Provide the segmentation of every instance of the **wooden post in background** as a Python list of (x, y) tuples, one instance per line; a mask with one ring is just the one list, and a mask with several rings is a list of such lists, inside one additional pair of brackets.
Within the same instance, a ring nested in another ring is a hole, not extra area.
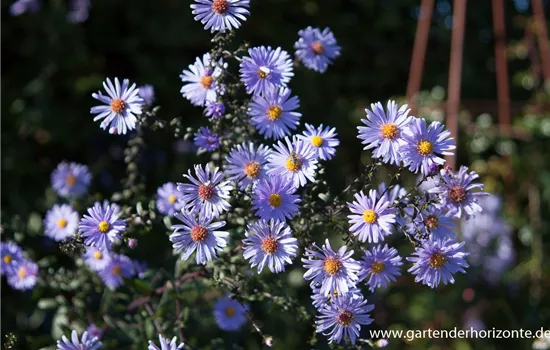
[(494, 38), (495, 42), (495, 59), (496, 77), (497, 91), (498, 113), (498, 118), (500, 131), (506, 135), (509, 131), (509, 128), (511, 124), (510, 107), (509, 86), (509, 82), (506, 47), (505, 17), (504, 14), (504, 0), (492, 0)]
[(537, 35), (539, 49), (542, 65), (543, 74), (546, 81), (550, 81), (550, 45), (548, 39), (548, 35), (542, 0), (532, 0), (531, 3), (532, 3), (533, 13), (535, 21), (535, 31)]

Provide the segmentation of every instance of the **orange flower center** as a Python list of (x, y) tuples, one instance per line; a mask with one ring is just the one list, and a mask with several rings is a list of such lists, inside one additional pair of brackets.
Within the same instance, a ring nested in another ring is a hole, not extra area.
[(398, 133), (398, 129), (397, 126), (393, 123), (387, 123), (383, 125), (382, 126), (380, 130), (381, 136), (386, 139), (390, 139), (393, 140), (397, 137)]
[(457, 203), (459, 203), (465, 200), (466, 198), (466, 191), (464, 187), (460, 186), (455, 186), (449, 191), (449, 195), (452, 200)]
[(116, 265), (118, 266), (114, 266), (112, 269), (112, 273), (117, 276), (121, 274), (121, 270), (120, 266)]
[(264, 71), (260, 69), (259, 69), (257, 73), (259, 78), (261, 79), (265, 79), (266, 78), (268, 74)]
[(12, 255), (10, 254), (6, 254), (3, 258), (4, 263), (9, 264), (13, 259)]
[(435, 253), (435, 254), (431, 256), (429, 260), (429, 264), (432, 268), (437, 269), (441, 268), (445, 263), (446, 262), (446, 258), (443, 254), (439, 253)]
[(337, 317), (338, 324), (339, 323), (344, 326), (349, 326), (352, 322), (354, 318), (354, 314), (349, 311), (341, 311)]
[(60, 228), (64, 228), (66, 227), (68, 223), (66, 219), (62, 218), (58, 220), (57, 225)]
[(212, 76), (202, 76), (200, 80), (200, 84), (205, 88), (210, 88), (214, 80)]
[(430, 229), (434, 229), (438, 227), (439, 222), (438, 218), (434, 215), (430, 215), (424, 220), (424, 224)]
[(170, 195), (168, 199), (168, 201), (170, 204), (174, 204), (175, 203), (177, 198), (176, 197), (175, 195)]
[(373, 263), (371, 267), (372, 273), (380, 273), (384, 271), (385, 267), (385, 265), (383, 261), (377, 261)]
[(235, 308), (230, 306), (231, 307), (227, 307), (225, 311), (226, 316), (231, 317), (233, 317), (236, 313), (236, 312)]
[(70, 174), (65, 179), (66, 184), (70, 186), (74, 186), (76, 184), (77, 180), (77, 179), (74, 175)]
[(252, 179), (256, 178), (259, 174), (260, 170), (260, 164), (256, 162), (250, 162), (244, 166), (244, 172), (248, 178)]
[(111, 101), (110, 106), (113, 112), (120, 114), (121, 113), (125, 110), (126, 106), (126, 104), (123, 100), (119, 98), (116, 98)]
[(276, 252), (278, 247), (278, 244), (275, 238), (271, 237), (268, 237), (264, 239), (262, 243), (262, 249), (265, 253), (270, 254), (272, 254)]
[(427, 156), (430, 155), (433, 151), (433, 146), (431, 142), (426, 140), (421, 140), (418, 144), (417, 149), (418, 153), (423, 156)]
[(26, 277), (27, 273), (26, 268), (22, 266), (18, 270), (18, 276), (22, 279)]
[(207, 228), (201, 225), (196, 225), (198, 226), (194, 226), (191, 230), (191, 239), (196, 242), (203, 242), (206, 238), (208, 234), (208, 232)]
[(324, 262), (323, 267), (326, 273), (330, 275), (334, 275), (338, 273), (341, 269), (342, 265), (341, 261), (334, 257), (327, 257)]
[(277, 105), (272, 105), (274, 106), (270, 106), (267, 111), (267, 117), (270, 121), (274, 121), (279, 119), (282, 113), (282, 109), (281, 107)]
[(320, 55), (324, 53), (324, 46), (321, 42), (317, 41), (311, 44), (311, 48), (313, 52), (317, 55)]
[(270, 206), (274, 208), (278, 208), (282, 203), (282, 199), (281, 195), (277, 193), (272, 193), (274, 194), (271, 194), (268, 201)]
[(102, 251), (95, 251), (93, 255), (96, 260), (98, 260), (102, 259), (103, 255), (101, 252)]
[(212, 11), (218, 14), (223, 14), (227, 12), (229, 8), (229, 4), (227, 0), (215, 0), (212, 5)]
[(212, 198), (214, 193), (214, 188), (210, 185), (205, 184), (201, 184), (198, 189), (198, 197), (203, 200), (208, 200)]

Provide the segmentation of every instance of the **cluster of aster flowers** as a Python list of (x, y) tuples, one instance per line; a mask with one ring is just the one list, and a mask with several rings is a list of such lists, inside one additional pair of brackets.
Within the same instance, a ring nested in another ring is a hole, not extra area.
[(1, 268), (1, 275), (5, 275), (8, 283), (12, 288), (23, 291), (32, 289), (36, 285), (38, 278), (38, 265), (34, 262), (26, 257), (21, 247), (15, 243), (7, 241), (9, 242), (0, 242)]

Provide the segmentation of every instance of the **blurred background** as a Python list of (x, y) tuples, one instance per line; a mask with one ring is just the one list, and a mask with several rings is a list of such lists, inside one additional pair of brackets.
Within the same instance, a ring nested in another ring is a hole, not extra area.
[[(362, 151), (355, 129), (370, 103), (391, 98), (410, 103), (416, 116), (455, 123), (459, 131), (456, 165), (467, 165), (477, 171), (491, 196), (485, 202), (486, 214), (461, 225), (461, 236), (471, 254), (468, 274), (457, 277), (456, 285), (432, 290), (414, 283), (411, 275), (400, 279), (398, 283), (369, 297), (376, 305), (374, 329), (447, 329), (457, 327), (484, 329), (531, 329), (550, 328), (550, 263), (548, 255), (550, 244), (550, 73), (547, 30), (550, 8), (548, 0), (465, 1), (465, 21), (457, 26), (452, 0), (425, 1), (414, 0), (264, 0), (251, 2), (251, 16), (237, 32), (235, 42), (281, 47), (292, 53), (298, 30), (308, 27), (330, 27), (342, 48), (342, 54), (324, 75), (298, 67), (290, 86), (301, 101), (302, 122), (335, 126), (341, 142), (336, 158), (327, 165), (327, 180), (336, 192), (357, 176), (363, 162), (370, 163), (370, 153)], [(41, 219), (56, 197), (49, 186), (51, 172), (61, 160), (88, 164), (94, 178), (91, 191), (107, 198), (119, 188), (125, 170), (123, 149), (129, 137), (107, 135), (88, 112), (95, 102), (90, 95), (100, 89), (105, 77), (128, 78), (139, 85), (153, 84), (160, 118), (168, 121), (179, 115), (188, 127), (207, 124), (200, 108), (194, 107), (180, 95), (180, 72), (210, 49), (210, 35), (194, 20), (187, 0), (92, 0), (89, 9), (82, 0), (79, 9), (62, 0), (20, 1), (14, 10), (14, 1), (2, 1), (2, 226), (16, 222), (20, 229), (1, 240), (18, 240), (35, 260), (56, 255), (56, 265), (71, 268), (73, 263), (42, 233)], [(37, 306), (42, 298), (63, 296), (48, 295), (43, 287), (27, 293), (13, 292), (2, 279), (2, 340), (10, 330), (18, 336), (21, 349), (38, 349), (54, 342), (60, 331), (52, 329), (56, 311)], [(140, 161), (149, 194), (166, 181), (177, 181), (197, 159), (192, 143), (171, 138), (163, 131), (145, 135), (147, 147)], [(273, 347), (302, 348), (311, 339), (313, 324), (296, 320), (292, 313), (258, 307), (254, 314), (265, 322), (265, 331), (281, 341)], [(390, 340), (389, 349), (532, 349), (534, 339), (449, 339), (416, 341)], [(222, 348), (258, 348), (257, 339), (248, 332), (226, 335), (206, 320), (191, 327), (194, 341), (201, 347)], [(300, 277), (299, 265), (287, 275), (288, 293), (305, 305), (309, 304), (309, 288)], [(175, 261), (161, 227), (162, 243), (149, 239), (159, 253), (149, 263), (153, 266)], [(462, 52), (451, 59), (451, 36), (463, 33)], [(414, 73), (410, 75), (414, 44), (427, 39), (425, 51), (419, 43)], [(456, 112), (447, 104), (449, 87), (455, 90)], [(461, 82), (447, 77), (458, 65)], [(211, 318), (208, 304), (196, 316)], [(217, 347), (209, 341), (221, 337), (225, 342)], [(495, 18), (502, 18), (500, 31), (493, 26)], [(429, 31), (416, 31), (420, 19)], [(491, 6), (501, 3), (502, 17)], [(324, 340), (307, 346), (322, 349)], [(149, 243), (139, 243), (143, 254)], [(92, 307), (89, 319), (98, 317)], [(433, 11), (426, 16), (427, 4)]]

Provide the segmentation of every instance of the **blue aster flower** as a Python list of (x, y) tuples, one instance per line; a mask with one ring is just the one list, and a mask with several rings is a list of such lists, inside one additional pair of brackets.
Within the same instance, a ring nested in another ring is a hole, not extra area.
[(260, 145), (256, 148), (252, 142), (248, 143), (243, 142), (232, 149), (226, 159), (229, 164), (225, 167), (228, 180), (236, 182), (241, 189), (244, 190), (251, 184), (255, 184), (259, 180), (267, 177), (266, 169), (267, 167), (267, 159), (271, 152), (270, 148), (264, 145)]
[[(317, 309), (324, 308), (325, 304), (330, 303), (336, 298), (341, 297), (336, 291), (329, 295), (328, 296), (321, 293), (321, 289), (320, 286), (312, 286), (313, 293), (311, 299), (313, 300), (312, 305)], [(350, 287), (350, 288), (347, 294), (361, 294), (361, 290), (355, 287)]]
[(480, 177), (475, 171), (471, 171), (465, 166), (461, 166), (458, 172), (455, 175), (450, 169), (444, 169), (440, 171), (441, 176), (440, 180), (436, 182), (436, 186), (427, 192), (439, 195), (440, 203), (439, 205), (442, 209), (447, 211), (447, 215), (457, 218), (463, 217), (468, 218), (482, 212), (483, 208), (478, 203), (478, 197), (488, 195), (483, 190), (483, 184), (473, 182)]
[(97, 202), (96, 201), (95, 205), (87, 210), (89, 215), (84, 215), (80, 221), (79, 228), (84, 239), (84, 244), (90, 246), (94, 246), (100, 249), (106, 250), (110, 250), (112, 242), (122, 238), (120, 234), (126, 230), (126, 221), (118, 219), (118, 214), (115, 214), (113, 208), (110, 206), (104, 207)]
[(197, 264), (206, 264), (206, 262), (217, 258), (217, 251), (221, 251), (227, 244), (226, 240), (229, 235), (228, 232), (218, 230), (225, 226), (226, 222), (222, 221), (213, 222), (214, 218), (209, 214), (202, 213), (198, 215), (186, 210), (174, 214), (174, 216), (184, 224), (182, 225), (172, 225), (173, 232), (169, 238), (173, 244), (173, 248), (178, 252), (182, 251), (181, 258), (186, 261), (192, 253), (196, 251), (196, 255), (195, 259)]
[(218, 62), (213, 62), (209, 53), (205, 53), (202, 58), (197, 57), (195, 63), (189, 66), (189, 70), (184, 70), (180, 76), (182, 82), (186, 83), (180, 90), (183, 96), (196, 106), (204, 106), (211, 102), (215, 102), (218, 95), (224, 95), (224, 87), (216, 81), (221, 76), (226, 65), (221, 58)]
[(392, 281), (396, 281), (395, 277), (401, 275), (399, 266), (403, 265), (402, 258), (398, 255), (398, 251), (394, 248), (389, 248), (387, 244), (383, 246), (379, 245), (374, 247), (370, 250), (366, 250), (365, 253), (360, 262), (362, 268), (358, 276), (360, 280), (366, 280), (365, 282), (371, 292), (380, 287), (387, 287), (387, 284)]
[(151, 340), (149, 340), (148, 345), (148, 350), (179, 350), (184, 349), (184, 343), (180, 343), (178, 346), (178, 342), (177, 337), (173, 337), (172, 339), (166, 338), (159, 334), (159, 338), (160, 348)]
[(86, 247), (86, 251), (82, 257), (87, 265), (94, 271), (98, 271), (102, 270), (110, 263), (111, 257), (109, 251), (99, 249), (95, 247)]
[(208, 127), (200, 127), (199, 132), (195, 133), (194, 143), (196, 147), (200, 150), (205, 150), (210, 152), (215, 150), (220, 147), (220, 140), (218, 136), (212, 133)]
[(393, 225), (396, 220), (395, 209), (390, 207), (391, 204), (386, 196), (378, 197), (377, 190), (371, 189), (367, 197), (362, 191), (354, 195), (355, 202), (347, 203), (352, 215), (348, 215), (350, 226), (350, 231), (362, 242), (377, 243), (384, 240), (386, 236), (391, 235)]
[(65, 198), (78, 197), (86, 193), (90, 184), (92, 177), (87, 166), (80, 164), (74, 163), (60, 162), (51, 175), (51, 182), (52, 186), (58, 195)]
[(155, 99), (155, 95), (154, 88), (152, 85), (147, 85), (139, 86), (139, 91), (138, 95), (144, 100), (144, 104), (151, 106), (153, 103)]
[(89, 10), (91, 6), (91, 0), (71, 0), (68, 5), (69, 9), (69, 13), (67, 15), (68, 21), (75, 23), (80, 23), (85, 22), (88, 18), (89, 14)]
[(309, 143), (293, 138), (292, 143), (288, 137), (285, 137), (286, 145), (280, 141), (274, 145), (275, 150), (268, 158), (269, 163), (268, 174), (281, 176), (287, 181), (291, 182), (295, 188), (305, 186), (308, 181), (314, 182), (315, 178), (315, 172), (317, 168), (317, 153), (313, 146)]
[(205, 116), (213, 120), (219, 119), (221, 117), (225, 114), (225, 107), (223, 103), (213, 102), (208, 102), (206, 106), (205, 112)]
[(156, 200), (156, 205), (159, 212), (164, 215), (173, 216), (175, 212), (180, 211), (183, 207), (183, 203), (181, 202), (182, 194), (177, 189), (177, 185), (173, 183), (169, 182), (162, 185), (162, 186), (157, 189)]
[(13, 274), (15, 270), (15, 267), (25, 260), (23, 253), (23, 251), (20, 246), (12, 242), (0, 242), (1, 264), (0, 271), (1, 275), (5, 275), (3, 274), (9, 275)]
[(408, 224), (410, 232), (419, 231), (425, 233), (434, 238), (441, 239), (448, 237), (454, 238), (455, 234), (453, 230), (456, 226), (452, 218), (453, 217), (446, 216), (444, 211), (432, 205), (430, 205), (412, 220), (412, 222)]
[(100, 127), (105, 130), (109, 127), (109, 134), (124, 134), (136, 128), (137, 120), (137, 116), (142, 113), (143, 99), (138, 95), (140, 90), (136, 88), (136, 84), (129, 85), (129, 79), (124, 79), (121, 86), (118, 78), (114, 79), (114, 86), (108, 77), (103, 84), (108, 96), (103, 95), (101, 91), (92, 94), (93, 97), (106, 105), (96, 106), (91, 108), (90, 113), (95, 114), (94, 121), (102, 120)]
[(280, 221), (271, 219), (270, 221), (260, 220), (247, 226), (246, 238), (243, 240), (244, 250), (244, 258), (250, 261), (252, 267), (258, 266), (258, 274), (260, 274), (264, 267), (268, 266), (271, 272), (276, 273), (285, 271), (285, 264), (292, 264), (292, 260), (296, 255), (296, 251), (298, 247), (298, 240), (292, 236), (292, 231), (285, 223)]
[(270, 177), (259, 180), (254, 189), (254, 193), (252, 197), (252, 208), (256, 213), (257, 216), (264, 220), (275, 219), (283, 221), (290, 219), (298, 213), (299, 207), (297, 203), (301, 202), (292, 183), (279, 176), (270, 176)]
[(320, 248), (314, 243), (315, 250), (306, 248), (305, 258), (301, 258), (307, 270), (303, 277), (307, 280), (311, 280), (313, 285), (321, 284), (321, 294), (328, 296), (335, 292), (339, 295), (345, 294), (355, 285), (358, 280), (357, 274), (360, 269), (360, 264), (352, 258), (353, 250), (347, 251), (347, 246), (342, 246), (336, 253), (332, 248), (327, 238), (324, 245)]
[(436, 239), (428, 239), (422, 242), (420, 247), (416, 247), (412, 257), (407, 257), (408, 261), (413, 262), (413, 266), (408, 271), (415, 275), (415, 282), (420, 282), (432, 288), (436, 288), (442, 280), (445, 285), (449, 282), (453, 285), (454, 281), (453, 274), (460, 272), (465, 273), (464, 268), (468, 268), (468, 264), (465, 259), (468, 253), (463, 252), (464, 241), (460, 243), (451, 238), (446, 238), (442, 240)]
[(327, 304), (319, 310), (320, 315), (316, 317), (316, 332), (329, 336), (329, 343), (335, 342), (340, 343), (343, 339), (348, 340), (354, 345), (356, 340), (359, 335), (360, 331), (362, 325), (370, 325), (374, 320), (367, 314), (374, 309), (374, 305), (368, 305), (366, 299), (361, 295), (349, 293), (334, 299), (333, 303)]
[(193, 9), (192, 14), (195, 15), (194, 20), (199, 21), (204, 25), (204, 29), (206, 30), (210, 29), (211, 33), (218, 31), (224, 33), (233, 29), (238, 29), (241, 25), (240, 21), (246, 21), (246, 16), (250, 14), (249, 9), (249, 0), (195, 0), (196, 4), (189, 6)]
[(18, 0), (12, 4), (9, 9), (10, 15), (14, 16), (18, 16), (27, 12), (32, 13), (37, 12), (40, 8), (41, 5), (40, 0)]
[(135, 271), (133, 263), (131, 259), (124, 255), (112, 254), (107, 265), (102, 269), (98, 271), (98, 274), (106, 286), (113, 290), (124, 284), (124, 278), (131, 278), (135, 275)]
[(48, 211), (44, 220), (45, 235), (57, 241), (61, 241), (68, 237), (70, 237), (74, 235), (78, 229), (79, 217), (78, 213), (72, 209), (72, 207), (66, 204), (55, 205)]
[(423, 175), (429, 175), (433, 164), (442, 165), (446, 162), (442, 155), (453, 155), (453, 151), (456, 147), (449, 131), (444, 129), (444, 125), (437, 121), (432, 122), (428, 127), (426, 124), (426, 120), (422, 118), (414, 118), (402, 134), (403, 142), (399, 150), (402, 155), (403, 162), (408, 167), (410, 171), (416, 173), (419, 169)]
[(93, 337), (86, 332), (83, 333), (81, 338), (78, 337), (78, 333), (74, 329), (71, 333), (71, 339), (69, 339), (63, 334), (62, 339), (57, 341), (57, 346), (58, 350), (95, 350), (100, 348), (102, 344), (97, 337)]
[(264, 95), (280, 87), (286, 86), (292, 76), (294, 75), (293, 70), (292, 60), (287, 52), (283, 50), (279, 47), (274, 50), (270, 47), (261, 46), (248, 49), (249, 56), (243, 57), (240, 66), (240, 76), (246, 87), (247, 94), (260, 94)]
[(291, 134), (291, 130), (294, 130), (299, 125), (302, 114), (295, 111), (299, 106), (299, 100), (297, 96), (291, 96), (291, 90), (284, 87), (277, 89), (273, 89), (267, 92), (263, 95), (254, 95), (249, 106), (248, 113), (250, 115), (252, 124), (256, 127), (260, 134), (267, 138), (271, 138), (278, 139)]
[(12, 288), (23, 291), (32, 289), (36, 285), (38, 278), (38, 265), (32, 261), (23, 259), (16, 264), (14, 264), (12, 272), (7, 271), (7, 279), (8, 283)]
[(401, 145), (403, 144), (403, 134), (412, 119), (408, 114), (410, 110), (406, 104), (399, 108), (395, 101), (389, 100), (387, 104), (387, 111), (384, 111), (383, 105), (379, 102), (370, 105), (372, 110), (366, 109), (367, 119), (361, 119), (366, 126), (358, 126), (359, 133), (358, 138), (362, 140), (362, 144), (365, 144), (364, 150), (373, 149), (373, 157), (382, 159), (385, 163), (394, 164), (400, 164), (402, 159), (400, 152)]
[(329, 64), (331, 64), (333, 59), (337, 58), (340, 54), (340, 46), (338, 46), (334, 35), (328, 27), (321, 31), (320, 28), (312, 28), (311, 26), (298, 32), (300, 38), (294, 45), (296, 52), (296, 57), (308, 68), (321, 73), (325, 72)]
[(99, 339), (103, 336), (103, 329), (98, 327), (94, 324), (93, 323), (88, 326), (86, 331), (90, 337), (94, 338), (95, 337)]
[(316, 152), (318, 158), (322, 160), (329, 160), (333, 157), (336, 152), (335, 148), (340, 144), (339, 140), (336, 138), (337, 134), (335, 131), (335, 128), (330, 128), (328, 125), (325, 129), (322, 124), (317, 128), (310, 124), (305, 124), (306, 130), (302, 135), (297, 135), (297, 138), (306, 142), (309, 142), (313, 148)]
[(219, 167), (211, 171), (208, 165), (203, 166), (199, 165), (194, 166), (196, 178), (191, 175), (190, 169), (187, 174), (182, 175), (189, 180), (190, 184), (181, 183), (177, 183), (177, 190), (182, 192), (182, 200), (185, 204), (185, 208), (190, 209), (195, 212), (212, 215), (216, 217), (225, 211), (229, 210), (230, 204), (226, 201), (229, 199), (231, 187), (229, 181), (223, 181), (224, 177), (224, 173), (219, 171)]
[(249, 308), (247, 304), (242, 304), (235, 300), (230, 298), (230, 295), (226, 295), (219, 298), (214, 305), (214, 317), (219, 328), (225, 331), (238, 331), (247, 321), (246, 314)]

